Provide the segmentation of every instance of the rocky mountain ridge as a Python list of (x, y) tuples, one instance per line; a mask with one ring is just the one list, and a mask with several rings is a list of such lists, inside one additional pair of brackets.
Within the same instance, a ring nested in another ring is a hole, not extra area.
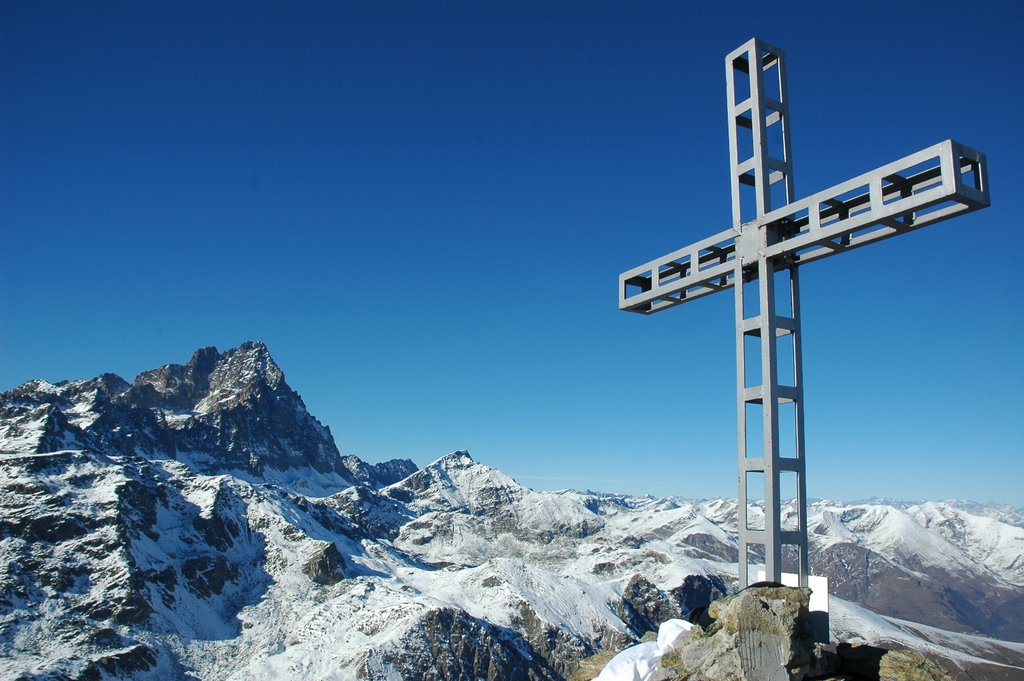
[[(54, 384), (34, 380), (0, 397), (0, 676), (16, 678), (304, 678), (561, 679), (572, 673), (578, 661), (600, 650), (621, 648), (664, 620), (726, 591), (735, 569), (735, 500), (657, 499), (573, 492), (536, 492), (459, 451), (420, 469), (407, 460), (374, 465), (339, 453), (330, 431), (310, 415), (262, 344), (250, 343), (223, 353), (210, 348), (197, 351), (188, 362), (142, 373), (131, 384), (114, 375)], [(964, 632), (987, 632), (1020, 639), (1014, 603), (1024, 588), (1020, 559), (1024, 529), (949, 504), (851, 505), (822, 501), (812, 506), (812, 539), (817, 567), (829, 574), (840, 597), (849, 592), (883, 612), (901, 599), (912, 606), (890, 614)], [(937, 654), (974, 671), (1024, 669), (1024, 646), (884, 618), (835, 597), (834, 630), (846, 638), (887, 639), (934, 646)]]
[(41, 380), (31, 381), (3, 395), (0, 413), (0, 451), (41, 453), (77, 449), (189, 460), (191, 467), (206, 474), (235, 474), (297, 487), (296, 491), (324, 494), (358, 484), (378, 487), (400, 480), (417, 469), (409, 459), (369, 464), (353, 456), (341, 457), (330, 430), (308, 412), (300, 396), (285, 383), (284, 374), (263, 343), (249, 342), (220, 354), (213, 346), (197, 350), (186, 365), (171, 364), (140, 373), (131, 384), (115, 374), (104, 374), (94, 379), (50, 384)]

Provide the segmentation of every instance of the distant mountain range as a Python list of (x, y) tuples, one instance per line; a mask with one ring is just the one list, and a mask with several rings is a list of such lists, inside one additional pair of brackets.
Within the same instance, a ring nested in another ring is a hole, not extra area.
[[(589, 654), (629, 644), (662, 622), (732, 587), (737, 555), (735, 499), (691, 500), (573, 492), (536, 492), (459, 451), (420, 469), (406, 459), (373, 464), (340, 453), (329, 429), (312, 416), (262, 343), (247, 343), (234, 350), (201, 349), (186, 363), (143, 372), (131, 384), (116, 375), (52, 384), (37, 379), (0, 395), (0, 678), (279, 679), (283, 678), (438, 679), (563, 679)], [(831, 578), (833, 635), (845, 639), (914, 647), (977, 679), (1020, 679), (1024, 673), (1024, 532), (1021, 509), (956, 502), (821, 502), (811, 505), (809, 526), (814, 570)]]

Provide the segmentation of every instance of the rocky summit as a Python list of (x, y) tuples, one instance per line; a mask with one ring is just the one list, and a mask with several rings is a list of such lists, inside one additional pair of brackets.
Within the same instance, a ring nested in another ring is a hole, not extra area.
[[(732, 591), (736, 566), (735, 499), (699, 500), (531, 490), (465, 452), (448, 453), (421, 469), (407, 459), (372, 464), (339, 452), (331, 431), (310, 414), (263, 343), (247, 343), (228, 351), (200, 348), (187, 362), (143, 372), (130, 383), (114, 374), (54, 384), (36, 379), (0, 395), (0, 677), (16, 679), (490, 679), (564, 680), (595, 654), (623, 649), (660, 625)], [(915, 649), (975, 679), (1010, 679), (1024, 671), (1024, 644), (985, 636), (1024, 640), (1019, 608), (1024, 582), (1020, 510), (951, 503), (908, 504), (820, 502), (811, 507), (813, 561), (833, 581), (832, 630), (837, 640)]]
[(949, 672), (919, 653), (904, 649), (886, 649), (874, 646), (842, 644), (838, 646), (815, 644), (810, 627), (808, 609), (811, 590), (775, 586), (755, 586), (716, 601), (710, 605), (705, 625), (695, 625), (662, 653), (648, 681), (955, 681)]

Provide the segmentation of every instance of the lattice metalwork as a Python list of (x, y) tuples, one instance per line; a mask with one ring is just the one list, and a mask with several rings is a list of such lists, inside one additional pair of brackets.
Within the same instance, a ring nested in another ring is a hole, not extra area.
[[(783, 546), (790, 545), (799, 553), (796, 567), (801, 585), (806, 586), (809, 571), (807, 539), (804, 422), (798, 265), (914, 230), (989, 205), (986, 155), (950, 139), (803, 199), (794, 200), (785, 60), (782, 50), (755, 38), (726, 56), (733, 227), (620, 274), (619, 309), (649, 315), (730, 288), (735, 292), (737, 360), (739, 580), (746, 587), (751, 547), (762, 546), (767, 579), (782, 582)], [(795, 518), (783, 518), (782, 482), (787, 479), (798, 510)], [(749, 505), (750, 498), (764, 498), (763, 517)], [(779, 421), (784, 419), (790, 436), (783, 439)]]

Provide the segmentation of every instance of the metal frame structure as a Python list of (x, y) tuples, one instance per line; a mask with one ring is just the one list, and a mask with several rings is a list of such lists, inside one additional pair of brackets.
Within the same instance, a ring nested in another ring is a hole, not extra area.
[[(749, 546), (763, 545), (766, 579), (782, 582), (783, 545), (797, 547), (799, 584), (806, 587), (809, 570), (806, 506), (803, 392), (798, 265), (889, 238), (990, 205), (986, 155), (950, 139), (795, 202), (784, 52), (755, 38), (726, 56), (733, 227), (620, 274), (619, 309), (649, 315), (732, 287), (735, 293), (737, 354), (739, 586), (748, 585)], [(783, 525), (780, 479), (792, 476), (798, 516)], [(751, 477), (763, 476), (764, 519), (762, 524), (747, 504)], [(784, 408), (791, 423), (792, 442), (780, 445), (780, 413)]]

